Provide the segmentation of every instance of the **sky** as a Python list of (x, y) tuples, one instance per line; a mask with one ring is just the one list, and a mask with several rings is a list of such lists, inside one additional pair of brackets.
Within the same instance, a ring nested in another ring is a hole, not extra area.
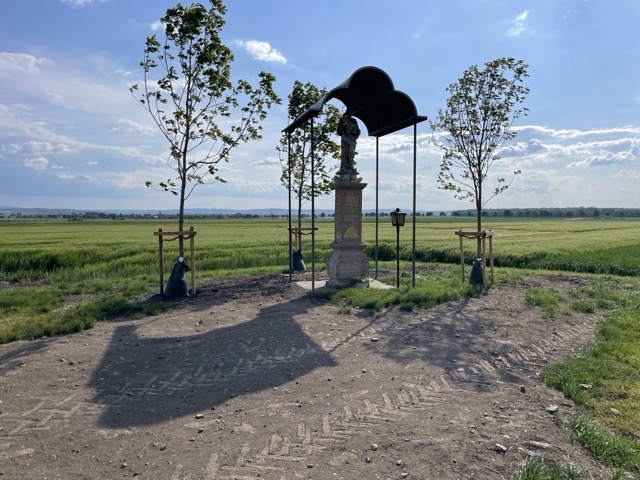
[[(516, 137), (505, 148), (489, 175), (487, 184), (520, 168), (511, 188), (490, 201), (486, 208), (599, 207), (640, 207), (640, 30), (640, 3), (636, 0), (393, 0), (324, 0), (313, 2), (294, 0), (226, 0), (227, 12), (221, 39), (233, 52), (232, 78), (255, 82), (261, 69), (276, 75), (275, 89), (284, 102), (270, 111), (260, 141), (239, 145), (219, 172), (228, 183), (197, 186), (186, 208), (288, 208), (287, 191), (280, 183), (281, 166), (276, 146), (288, 123), (286, 101), (296, 80), (330, 90), (344, 82), (358, 67), (375, 66), (385, 71), (398, 89), (413, 99), (419, 114), (433, 119), (446, 104), (448, 85), (459, 79), (467, 68), (501, 57), (514, 57), (528, 64), (528, 116), (515, 120)], [(158, 21), (175, 0), (5, 0), (0, 18), (0, 205), (110, 211), (124, 209), (177, 210), (177, 196), (145, 187), (145, 181), (162, 181), (173, 174), (167, 163), (168, 145), (148, 114), (129, 93), (129, 86), (143, 79), (140, 66), (147, 36), (164, 36)], [(412, 209), (413, 127), (380, 138), (380, 209)], [(430, 143), (432, 132), (427, 121), (417, 127), (417, 209), (424, 211), (471, 209), (472, 204), (438, 188), (437, 179), (442, 153)], [(375, 141), (361, 124), (362, 135), (358, 141), (357, 168), (367, 186), (363, 193), (363, 209), (375, 208)], [(333, 209), (333, 195), (316, 200), (316, 208)]]

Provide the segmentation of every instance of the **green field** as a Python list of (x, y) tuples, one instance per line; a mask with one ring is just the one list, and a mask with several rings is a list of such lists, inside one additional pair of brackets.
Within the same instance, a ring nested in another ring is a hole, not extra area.
[[(5, 313), (0, 328), (0, 341), (38, 336), (40, 319), (47, 326), (42, 332), (50, 334), (85, 328), (91, 324), (91, 314), (74, 315), (75, 311), (103, 302), (98, 319), (127, 310), (135, 299), (159, 291), (158, 240), (154, 233), (159, 228), (170, 231), (176, 228), (173, 221), (50, 221), (0, 222), (0, 281), (23, 285), (19, 292), (7, 288), (0, 290), (0, 313)], [(640, 219), (555, 220), (486, 219), (485, 228), (494, 230), (494, 257), (496, 267), (556, 270), (636, 276), (640, 273)], [(288, 247), (287, 222), (283, 219), (226, 219), (187, 222), (196, 229), (196, 271), (198, 280), (219, 276), (284, 272), (288, 266)], [(459, 262), (459, 243), (455, 230), (473, 230), (473, 218), (427, 218), (421, 217), (416, 223), (416, 260), (418, 265), (449, 264), (453, 266)], [(395, 260), (395, 229), (383, 217), (378, 227), (380, 270), (392, 267)], [(316, 220), (315, 267), (324, 268), (333, 236), (332, 218)], [(404, 273), (408, 272), (411, 253), (412, 225), (410, 221), (401, 231), (401, 257)], [(365, 251), (369, 257), (373, 269), (375, 224), (371, 218), (363, 222), (363, 239), (369, 244)], [(165, 279), (177, 254), (177, 242), (164, 241)], [(304, 248), (306, 267), (312, 267), (311, 236), (304, 236)], [(474, 256), (473, 240), (465, 240), (466, 261), (471, 262)], [(70, 309), (66, 307), (69, 298), (91, 298)], [(61, 320), (56, 312), (64, 306), (65, 315), (74, 317)], [(25, 330), (15, 329), (22, 324), (30, 326)], [(25, 296), (23, 308), (19, 299), (20, 294)]]
[[(159, 227), (166, 231), (176, 230), (175, 221), (111, 220), (71, 221), (62, 220), (30, 221), (0, 222), (0, 282), (23, 287), (19, 289), (4, 288), (0, 290), (0, 342), (78, 330), (91, 326), (94, 321), (124, 313), (141, 314), (137, 299), (159, 292), (158, 239), (154, 234)], [(573, 220), (563, 219), (486, 219), (484, 228), (494, 230), (494, 254), (498, 282), (515, 269), (539, 269), (640, 276), (640, 219)], [(284, 219), (227, 219), (186, 222), (196, 230), (196, 274), (197, 280), (221, 276), (284, 272), (288, 269), (288, 222)], [(456, 281), (455, 269), (459, 261), (459, 240), (455, 233), (458, 229), (473, 230), (473, 219), (457, 217), (420, 217), (416, 224), (416, 265), (450, 264), (446, 282)], [(393, 270), (395, 263), (395, 230), (384, 216), (379, 225), (379, 269)], [(316, 221), (315, 268), (322, 269), (329, 254), (334, 232), (332, 218), (321, 218)], [(390, 303), (404, 304), (407, 309), (431, 304), (434, 299), (416, 299), (417, 295), (405, 292), (404, 297), (390, 296), (385, 300), (364, 297), (359, 300), (363, 305), (376, 305), (379, 309)], [(410, 270), (412, 222), (401, 229), (401, 258), (405, 284)], [(365, 251), (374, 266), (375, 221), (366, 218), (363, 224), (363, 239), (368, 245)], [(164, 241), (164, 273), (167, 278), (177, 254), (177, 242)], [(303, 248), (307, 268), (312, 268), (311, 236), (304, 236)], [(470, 263), (475, 256), (473, 240), (465, 240), (466, 261)]]
[[(135, 278), (144, 283), (152, 283), (157, 276), (158, 254), (157, 238), (152, 233), (158, 229), (174, 230), (176, 225), (155, 221), (49, 221), (43, 222), (0, 223), (0, 281), (65, 278), (81, 281), (124, 277)], [(568, 219), (534, 220), (502, 219), (485, 219), (484, 228), (494, 230), (494, 254), (496, 266), (556, 270), (636, 276), (640, 275), (640, 219), (612, 219), (604, 220)], [(231, 219), (227, 220), (201, 220), (186, 223), (197, 230), (196, 243), (198, 277), (206, 277), (254, 272), (279, 272), (288, 265), (287, 221), (282, 219)], [(416, 227), (416, 258), (418, 262), (459, 263), (459, 245), (455, 230), (471, 230), (475, 227), (471, 218), (419, 218)], [(315, 247), (316, 268), (323, 268), (333, 239), (333, 219), (318, 219)], [(380, 260), (395, 260), (395, 230), (384, 217), (379, 224)], [(401, 230), (401, 258), (407, 261), (411, 259), (412, 224), (408, 222)], [(367, 218), (363, 224), (363, 239), (368, 245), (366, 252), (372, 260), (376, 224)], [(176, 242), (165, 242), (166, 271), (177, 252)], [(303, 249), (307, 266), (311, 267), (311, 237), (305, 235)], [(465, 240), (465, 252), (468, 263), (475, 257), (472, 240)]]

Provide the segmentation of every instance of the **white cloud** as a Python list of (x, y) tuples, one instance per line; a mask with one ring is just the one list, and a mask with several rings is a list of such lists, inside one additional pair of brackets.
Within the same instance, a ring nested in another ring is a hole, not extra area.
[(166, 181), (171, 174), (171, 170), (161, 167), (155, 167), (151, 168), (140, 168), (135, 170), (123, 172), (105, 172), (101, 174), (101, 180), (105, 183), (113, 185), (121, 189), (136, 190), (134, 189), (143, 190), (145, 187), (145, 182), (150, 181), (156, 184), (162, 181)]
[(262, 166), (271, 167), (275, 166), (280, 167), (280, 163), (281, 164), (279, 159), (275, 157), (267, 157), (263, 159), (256, 162), (250, 163), (249, 166)]
[(103, 180), (93, 176), (85, 174), (72, 174), (64, 172), (60, 172), (56, 174), (58, 179), (65, 181), (74, 181), (78, 183), (78, 184), (82, 183), (84, 184), (89, 183), (94, 185), (104, 183), (99, 180)]
[(514, 23), (509, 33), (513, 36), (517, 36), (521, 34), (525, 29), (525, 23), (527, 19), (529, 11), (525, 10), (514, 19)]
[(629, 126), (627, 127), (618, 127), (606, 129), (593, 129), (589, 130), (567, 129), (558, 129), (558, 130), (543, 126), (531, 125), (515, 127), (512, 130), (519, 133), (525, 133), (529, 131), (561, 139), (576, 139), (582, 137), (607, 136), (614, 136), (622, 134), (632, 136), (640, 136), (640, 127)]
[(506, 145), (501, 149), (500, 154), (502, 157), (515, 156), (525, 156), (534, 153), (540, 153), (546, 148), (544, 144), (541, 140), (535, 138), (527, 141), (516, 141)]
[(596, 166), (619, 165), (629, 163), (633, 160), (639, 158), (637, 152), (629, 151), (614, 153), (609, 152), (602, 155), (597, 155), (591, 156), (581, 161), (573, 162), (568, 165), (569, 168), (592, 167)]
[(74, 7), (89, 5), (93, 3), (103, 3), (107, 1), (108, 0), (62, 0), (63, 3), (67, 3), (72, 5)]
[[(399, 176), (391, 179), (383, 179), (380, 181), (379, 188), (380, 192), (390, 191), (397, 194), (406, 193), (411, 193), (413, 190), (413, 176)], [(435, 184), (427, 177), (422, 175), (416, 175), (416, 188), (417, 192), (424, 193), (430, 190), (435, 190), (436, 188)]]
[(164, 25), (159, 19), (151, 24), (151, 30), (154, 31), (164, 30)]
[(412, 36), (412, 39), (416, 41), (422, 40), (427, 32), (428, 31), (424, 28), (420, 28), (414, 32)]
[(22, 53), (0, 52), (0, 77), (5, 77), (13, 80), (17, 76), (21, 77), (26, 76), (32, 76), (40, 73), (40, 65), (51, 64), (52, 62), (45, 58), (39, 58), (29, 54)]
[[(278, 178), (274, 177), (273, 179), (265, 178), (254, 180), (239, 178), (234, 178), (232, 182), (230, 178), (225, 177), (230, 183), (225, 184), (225, 188), (245, 195), (248, 192), (265, 194), (283, 192), (283, 188), (280, 183)], [(219, 188), (219, 184), (214, 184), (215, 187)]]
[(76, 177), (76, 175), (66, 173), (62, 172), (63, 173), (58, 173), (57, 176), (59, 179), (68, 181), (70, 180), (74, 180)]
[(138, 123), (128, 119), (119, 119), (116, 126), (112, 128), (112, 131), (119, 132), (138, 134), (149, 136), (156, 134), (159, 131), (151, 125), (146, 125)]
[(518, 136), (516, 140), (505, 147), (502, 153), (504, 157), (520, 158), (523, 167), (529, 167), (537, 165), (554, 165), (558, 168), (573, 168), (602, 167), (634, 163), (640, 163), (640, 130), (636, 127), (622, 127), (606, 129), (588, 130), (555, 130), (547, 127), (527, 126), (518, 128)]
[(24, 165), (35, 170), (46, 170), (49, 164), (49, 162), (46, 158), (41, 156), (42, 157), (30, 158), (24, 160)]
[(63, 143), (54, 143), (46, 141), (34, 141), (36, 140), (26, 142), (20, 145), (14, 144), (9, 145), (9, 147), (13, 153), (21, 153), (27, 155), (34, 155), (47, 153), (48, 154), (58, 154), (71, 153), (77, 150), (68, 145)]
[[(528, 125), (513, 129), (519, 134), (514, 141), (508, 143), (502, 151), (500, 160), (494, 164), (489, 175), (489, 184), (498, 177), (511, 178), (511, 172), (518, 168), (522, 170), (522, 175), (518, 175), (508, 191), (492, 200), (488, 207), (559, 206), (590, 204), (627, 206), (640, 166), (640, 129), (636, 126), (590, 129), (555, 129), (543, 126)], [(432, 165), (437, 169), (436, 163), (419, 152), (419, 163)], [(447, 198), (438, 201), (440, 205), (447, 205)], [(430, 179), (435, 185), (435, 178)]]
[(287, 63), (287, 59), (279, 51), (274, 48), (267, 42), (254, 40), (243, 41), (239, 40), (235, 43), (242, 47), (255, 59), (268, 62), (275, 62), (285, 64)]
[[(412, 163), (413, 159), (414, 139), (413, 134), (401, 134), (395, 133), (380, 138), (378, 145), (378, 153), (380, 164), (391, 162), (398, 163)], [(375, 160), (376, 154), (376, 144), (375, 140), (369, 137), (361, 136), (358, 141), (356, 162), (366, 159), (371, 158)], [(423, 157), (425, 153), (430, 154), (439, 152), (436, 147), (429, 143), (430, 134), (418, 134), (416, 139), (417, 145), (418, 156)]]
[(11, 154), (15, 154), (20, 152), (20, 150), (21, 146), (17, 144), (9, 144), (5, 145), (1, 145), (0, 148), (3, 151)]
[[(106, 154), (109, 159), (118, 158), (122, 159), (133, 158), (137, 161), (152, 165), (157, 164), (166, 164), (166, 155), (162, 150), (157, 154), (155, 147), (138, 143), (134, 145), (119, 145), (96, 143), (74, 138), (56, 133), (46, 125), (31, 119), (31, 113), (24, 111), (18, 107), (4, 105), (0, 104), (0, 131), (4, 132), (6, 137), (21, 137), (27, 139), (21, 143), (7, 143), (0, 145), (0, 151), (22, 156), (29, 160), (45, 155), (49, 157), (55, 155), (67, 160), (79, 152), (94, 152), (94, 154)], [(28, 166), (34, 167), (25, 163)]]
[(640, 179), (640, 171), (638, 170), (620, 170), (620, 171), (613, 175), (612, 174), (612, 178), (620, 179), (625, 180), (635, 180), (633, 181)]
[(115, 73), (116, 68), (112, 61), (99, 55), (88, 58), (65, 57), (54, 62), (47, 58), (36, 57), (25, 53), (16, 53), (0, 52), (0, 102), (15, 98), (29, 98), (31, 108), (37, 104), (41, 117), (45, 106), (56, 110), (60, 105), (70, 110), (115, 115), (133, 103), (126, 87), (126, 76), (121, 73)]

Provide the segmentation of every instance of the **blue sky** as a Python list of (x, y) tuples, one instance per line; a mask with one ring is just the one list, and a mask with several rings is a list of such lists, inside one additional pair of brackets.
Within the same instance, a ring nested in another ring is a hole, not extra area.
[[(238, 147), (220, 173), (229, 183), (198, 187), (189, 201), (188, 208), (287, 208), (287, 192), (279, 183), (280, 170), (276, 148), (282, 129), (287, 126), (286, 99), (296, 79), (330, 89), (345, 81), (358, 67), (373, 65), (386, 71), (396, 88), (412, 97), (420, 114), (433, 118), (446, 103), (446, 88), (470, 66), (508, 55), (529, 63), (529, 115), (516, 121), (517, 135), (491, 170), (492, 179), (518, 168), (522, 171), (509, 190), (491, 201), (486, 207), (639, 207), (640, 146), (640, 3), (636, 0), (450, 0), (430, 3), (414, 0), (376, 1), (227, 0), (228, 12), (222, 38), (235, 54), (232, 76), (253, 81), (260, 70), (272, 72), (283, 104), (270, 112), (261, 141)], [(109, 0), (6, 0), (0, 20), (0, 205), (101, 210), (138, 208), (163, 210), (178, 208), (175, 196), (144, 187), (145, 181), (166, 179), (172, 171), (166, 166), (167, 146), (149, 117), (130, 94), (127, 86), (141, 79), (140, 63), (146, 37), (157, 32), (157, 21), (175, 1)], [(411, 208), (412, 128), (380, 139), (380, 204), (382, 208)], [(441, 154), (428, 143), (431, 133), (427, 122), (418, 125), (418, 210), (468, 209), (471, 205), (436, 187)], [(363, 127), (358, 146), (357, 168), (369, 186), (364, 190), (363, 208), (374, 208), (375, 141)], [(333, 197), (322, 197), (316, 207), (332, 209)]]

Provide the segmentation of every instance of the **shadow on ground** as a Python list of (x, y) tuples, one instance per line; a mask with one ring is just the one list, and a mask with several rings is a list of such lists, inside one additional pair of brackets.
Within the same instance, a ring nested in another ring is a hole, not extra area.
[(104, 406), (99, 422), (102, 427), (117, 428), (156, 424), (203, 411), (224, 403), (232, 397), (280, 386), (318, 368), (336, 366), (334, 359), (312, 341), (295, 320), (295, 316), (308, 313), (309, 302), (294, 300), (262, 308), (254, 319), (215, 329), (196, 335), (154, 337), (141, 336), (139, 330), (143, 325), (131, 324), (116, 327), (109, 346), (88, 385), (96, 391), (91, 401)]
[(500, 362), (514, 347), (509, 340), (510, 323), (508, 318), (493, 316), (491, 308), (483, 307), (481, 316), (474, 304), (479, 299), (469, 298), (460, 301), (450, 302), (430, 309), (409, 313), (398, 312), (397, 308), (385, 313), (380, 320), (381, 327), (379, 331), (384, 341), (367, 345), (369, 349), (402, 365), (407, 365), (417, 360), (441, 367), (446, 372), (462, 373), (458, 377), (473, 384), (476, 390), (484, 391), (490, 388), (489, 378), (497, 373), (502, 381), (518, 384), (522, 382), (522, 378), (510, 369), (485, 367)]

